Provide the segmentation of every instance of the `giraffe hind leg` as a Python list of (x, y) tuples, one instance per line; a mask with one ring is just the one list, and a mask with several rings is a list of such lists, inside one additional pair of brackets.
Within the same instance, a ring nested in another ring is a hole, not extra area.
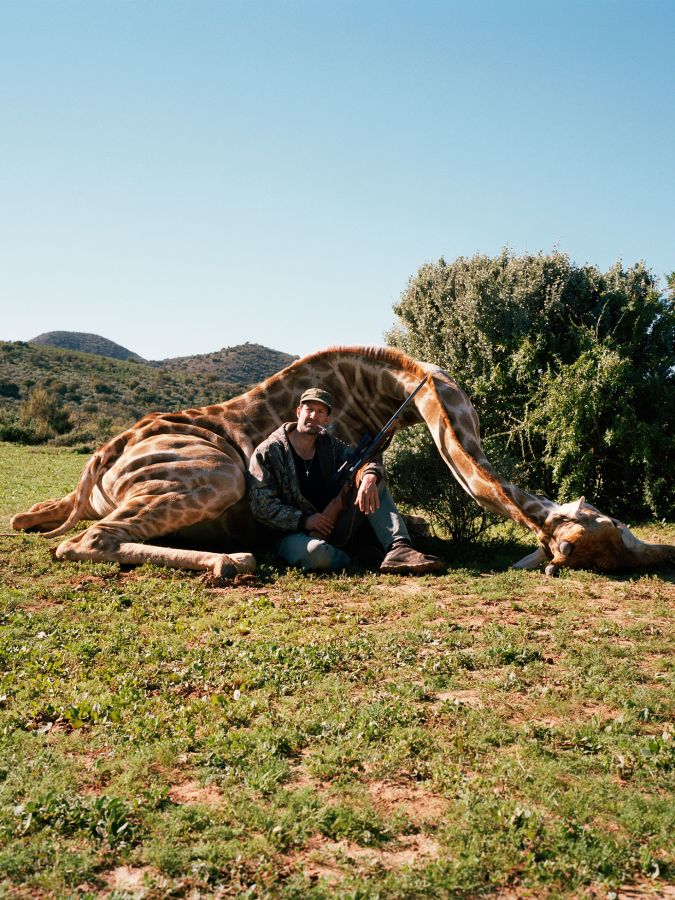
[(76, 491), (74, 491), (62, 498), (52, 499), (36, 503), (26, 512), (16, 514), (10, 521), (11, 527), (15, 530), (22, 530), (30, 532), (45, 532), (50, 531), (58, 527), (66, 521), (74, 507)]
[(256, 561), (251, 553), (236, 553), (230, 554), (163, 547), (149, 544), (97, 540), (99, 535), (88, 535), (90, 540), (73, 539), (62, 542), (56, 550), (56, 558), (83, 561), (112, 561), (128, 565), (141, 565), (147, 561), (157, 565), (201, 571), (209, 571), (215, 576), (221, 578), (231, 578), (240, 573), (255, 571)]
[[(107, 561), (136, 565), (151, 562), (157, 565), (211, 572), (218, 577), (233, 577), (236, 573), (253, 572), (256, 566), (255, 558), (249, 553), (228, 554), (195, 550), (178, 549), (137, 542), (134, 537), (159, 536), (163, 531), (148, 527), (149, 497), (138, 497), (70, 539), (61, 542), (56, 551), (56, 558), (70, 560)], [(168, 502), (152, 498), (155, 512)], [(139, 528), (142, 519), (146, 527)]]

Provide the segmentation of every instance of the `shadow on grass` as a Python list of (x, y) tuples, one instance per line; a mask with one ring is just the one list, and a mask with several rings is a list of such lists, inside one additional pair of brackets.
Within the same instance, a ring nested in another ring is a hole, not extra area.
[[(423, 577), (441, 577), (461, 572), (472, 577), (501, 574), (511, 569), (514, 563), (533, 551), (533, 544), (518, 540), (514, 534), (494, 537), (483, 538), (477, 542), (465, 544), (434, 537), (415, 538), (413, 542), (416, 549), (440, 557), (445, 567), (445, 572)], [(261, 585), (271, 583), (291, 571), (298, 571), (287, 565), (269, 547), (256, 553), (258, 565), (256, 576)], [(672, 565), (648, 569), (619, 572), (594, 572), (612, 581), (627, 582), (640, 577), (651, 576), (667, 583), (675, 583), (675, 569)], [(379, 563), (368, 559), (368, 550), (347, 569), (338, 573), (311, 573), (310, 577), (323, 580), (328, 580), (343, 576), (360, 577), (370, 576), (379, 572)], [(562, 575), (578, 575), (592, 570), (563, 570)], [(536, 570), (543, 577), (547, 577), (541, 568)]]
[[(461, 571), (471, 576), (497, 574), (509, 569), (515, 561), (520, 559), (533, 549), (528, 544), (512, 539), (497, 539), (469, 544), (460, 544), (435, 537), (416, 538), (413, 542), (416, 549), (440, 557), (445, 567), (445, 572), (423, 577), (440, 577)], [(341, 572), (317, 572), (309, 574), (312, 578), (326, 580), (342, 577), (364, 577), (379, 573), (379, 566), (383, 553), (367, 545), (357, 554), (352, 566)], [(294, 569), (278, 557), (271, 548), (267, 547), (256, 552), (257, 563), (256, 578), (262, 584), (271, 583)]]

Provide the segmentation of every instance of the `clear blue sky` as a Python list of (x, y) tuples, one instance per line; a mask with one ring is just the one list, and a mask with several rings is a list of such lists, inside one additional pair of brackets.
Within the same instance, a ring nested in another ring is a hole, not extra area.
[(247, 0), (243, 2), (195, 0), (0, 0), (0, 340), (23, 340), (56, 328), (99, 333), (151, 359), (207, 352), (249, 340), (301, 355), (334, 343), (380, 343), (394, 320), (392, 305), (423, 262), (479, 252), (564, 250), (578, 263), (646, 262), (659, 277), (675, 268), (675, 2), (671, 0), (445, 0)]

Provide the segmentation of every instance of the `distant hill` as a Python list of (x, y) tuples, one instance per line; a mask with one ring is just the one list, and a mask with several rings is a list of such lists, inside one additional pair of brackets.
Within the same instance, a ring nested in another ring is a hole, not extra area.
[(211, 353), (149, 361), (124, 347), (100, 335), (65, 331), (52, 331), (33, 338), (27, 343), (44, 345), (126, 361), (133, 361), (169, 370), (174, 370), (204, 378), (209, 377), (223, 383), (235, 385), (251, 385), (263, 380), (293, 362), (298, 357), (257, 344), (248, 342)]
[(67, 433), (53, 440), (57, 443), (91, 448), (132, 424), (148, 412), (177, 410), (227, 400), (286, 366), (296, 357), (254, 344), (247, 344), (204, 355), (157, 362), (138, 361), (139, 357), (119, 359), (110, 356), (55, 347), (47, 343), (0, 342), (0, 439), (26, 441), (31, 440), (19, 418), (20, 406), (34, 388), (42, 387), (67, 410), (75, 427)]
[(123, 360), (133, 360), (139, 362), (145, 362), (145, 360), (137, 354), (118, 344), (97, 334), (63, 331), (53, 331), (42, 334), (30, 339), (29, 343), (45, 345)]
[(207, 354), (165, 359), (159, 363), (162, 367), (203, 376), (214, 375), (236, 385), (248, 385), (256, 383), (291, 364), (298, 357), (268, 348), (261, 344), (247, 343), (227, 348)]

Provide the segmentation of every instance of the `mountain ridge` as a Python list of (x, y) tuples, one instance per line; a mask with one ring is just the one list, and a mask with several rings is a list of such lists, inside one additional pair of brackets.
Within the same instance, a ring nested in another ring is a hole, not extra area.
[(32, 338), (25, 343), (52, 347), (116, 359), (141, 363), (151, 366), (216, 376), (220, 379), (236, 385), (247, 385), (259, 381), (290, 364), (299, 357), (256, 343), (247, 342), (207, 353), (173, 357), (156, 360), (149, 360), (121, 345), (99, 334), (71, 331), (50, 331)]
[(64, 349), (104, 356), (116, 359), (129, 360), (140, 362), (148, 362), (143, 357), (117, 343), (98, 334), (72, 331), (57, 331), (45, 332), (30, 339), (27, 343), (58, 347)]

